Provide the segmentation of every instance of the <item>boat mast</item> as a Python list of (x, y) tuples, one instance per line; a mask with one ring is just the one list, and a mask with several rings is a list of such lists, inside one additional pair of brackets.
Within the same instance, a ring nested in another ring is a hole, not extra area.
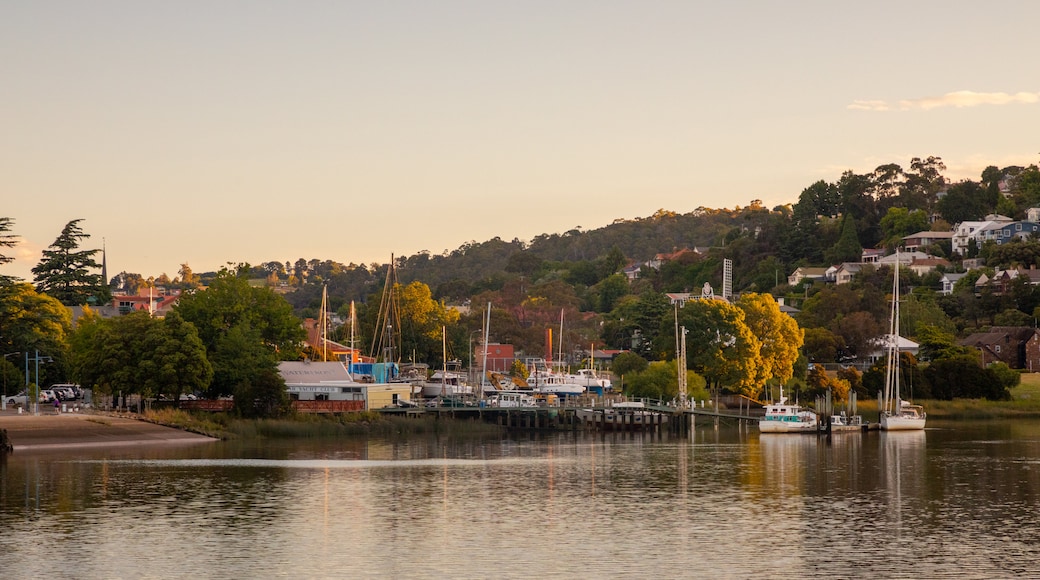
[(488, 341), (488, 336), (490, 324), (491, 310), (491, 302), (489, 301), (487, 305), (487, 311), (483, 333), (482, 371), (480, 381), (480, 386), (481, 398), (483, 398), (483, 387), (487, 371)]
[(328, 360), (327, 332), (328, 334), (328, 307), (327, 284), (323, 285), (322, 299), (320, 308), (319, 337), (322, 347), (322, 361), (325, 362)]
[(560, 320), (560, 325), (558, 353), (558, 364), (563, 365), (563, 358), (562, 354), (563, 346), (563, 339), (564, 335), (563, 331), (564, 321), (564, 311), (561, 307)]
[(890, 331), (888, 348), (886, 354), (886, 379), (882, 412), (895, 413), (897, 409), (893, 400), (899, 396), (899, 372), (900, 362), (898, 342), (899, 338), (899, 274), (900, 264), (899, 251), (897, 247), (894, 270), (892, 291), (893, 295), (890, 312)]

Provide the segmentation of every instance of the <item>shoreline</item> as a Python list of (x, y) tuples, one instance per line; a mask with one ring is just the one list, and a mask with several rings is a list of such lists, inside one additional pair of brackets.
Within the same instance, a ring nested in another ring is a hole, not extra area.
[(0, 430), (5, 430), (14, 452), (38, 450), (61, 450), (106, 447), (205, 443), (219, 440), (214, 438), (169, 427), (134, 418), (94, 413), (66, 413), (59, 415), (33, 415), (4, 412), (0, 414)]

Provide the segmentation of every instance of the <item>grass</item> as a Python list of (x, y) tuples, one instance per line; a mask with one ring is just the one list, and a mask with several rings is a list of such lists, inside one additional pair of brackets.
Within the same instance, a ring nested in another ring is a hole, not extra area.
[[(991, 401), (983, 399), (955, 399), (950, 401), (938, 400), (914, 401), (924, 406), (929, 418), (956, 419), (997, 419), (1020, 418), (1040, 418), (1040, 373), (1022, 373), (1020, 384), (1011, 390), (1011, 401)], [(873, 399), (857, 401), (858, 412), (868, 420), (877, 420), (878, 415), (877, 402)]]
[(221, 439), (246, 439), (269, 438), (283, 439), (300, 438), (329, 438), (349, 436), (381, 436), (385, 437), (404, 436), (428, 433), (449, 435), (501, 433), (501, 427), (476, 420), (448, 420), (431, 417), (409, 418), (383, 415), (372, 411), (334, 415), (298, 414), (284, 419), (244, 419), (225, 413), (192, 413), (175, 409), (164, 409), (145, 412), (144, 419), (160, 424)]

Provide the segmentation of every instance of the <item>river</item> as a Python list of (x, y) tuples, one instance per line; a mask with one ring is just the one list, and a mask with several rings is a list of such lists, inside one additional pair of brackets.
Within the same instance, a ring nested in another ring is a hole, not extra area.
[(765, 577), (996, 578), (1040, 574), (1040, 421), (931, 422), (925, 432), (760, 436), (755, 428), (699, 426), (691, 436), (568, 433), (487, 438), (268, 442), (16, 453), (0, 463), (0, 578), (274, 578), (443, 577), (447, 578), (632, 577)]

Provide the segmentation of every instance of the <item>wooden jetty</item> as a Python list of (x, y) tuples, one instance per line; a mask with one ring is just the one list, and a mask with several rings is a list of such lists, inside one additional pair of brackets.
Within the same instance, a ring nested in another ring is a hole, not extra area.
[(643, 406), (639, 409), (643, 414), (638, 422), (633, 416), (620, 415), (618, 419), (609, 423), (604, 419), (585, 420), (580, 417), (578, 411), (594, 411), (593, 417), (604, 417), (620, 399), (598, 398), (594, 400), (584, 398), (580, 400), (563, 400), (560, 406), (537, 406), (498, 408), (473, 404), (428, 406), (380, 409), (380, 412), (414, 417), (427, 416), (462, 419), (480, 420), (500, 425), (510, 429), (535, 430), (572, 430), (659, 431), (667, 429), (674, 432), (686, 432), (695, 427), (698, 418), (706, 418), (715, 421), (757, 422), (760, 416), (752, 414), (751, 406), (737, 410), (692, 406), (684, 408), (669, 402), (646, 399), (637, 399)]

